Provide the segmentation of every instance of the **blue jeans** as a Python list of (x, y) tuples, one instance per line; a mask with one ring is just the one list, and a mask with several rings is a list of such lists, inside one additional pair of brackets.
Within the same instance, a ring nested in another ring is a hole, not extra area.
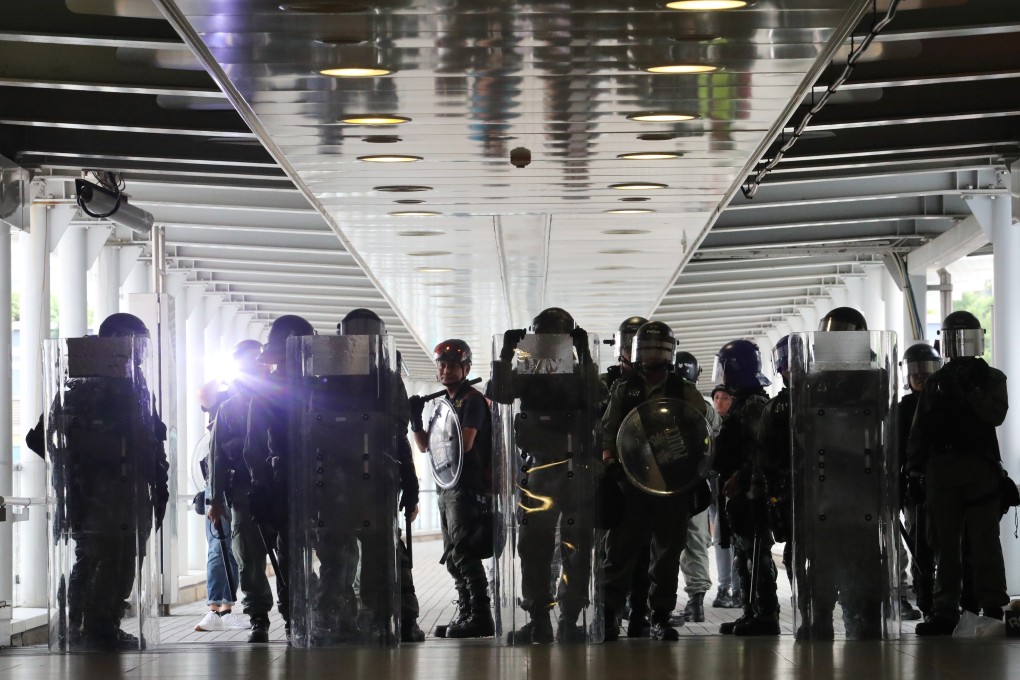
[(205, 523), (208, 547), (207, 556), (207, 604), (212, 605), (220, 605), (233, 604), (236, 600), (236, 590), (238, 582), (238, 567), (231, 548), (229, 517), (224, 517), (220, 521), (226, 532), (226, 552), (228, 557), (234, 589), (231, 590), (225, 571), (219, 534), (215, 532), (213, 522), (207, 519)]

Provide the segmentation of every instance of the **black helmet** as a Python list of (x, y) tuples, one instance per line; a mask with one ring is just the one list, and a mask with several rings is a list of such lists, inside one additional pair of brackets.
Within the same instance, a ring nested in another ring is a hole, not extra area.
[(127, 313), (115, 313), (106, 318), (101, 324), (98, 330), (98, 337), (149, 337), (149, 332), (146, 326), (137, 316)]
[(866, 321), (862, 313), (855, 309), (850, 307), (839, 307), (832, 310), (823, 317), (819, 325), (819, 331), (864, 331), (868, 330)]
[(237, 343), (234, 348), (232, 355), (235, 360), (241, 361), (247, 358), (256, 359), (263, 350), (263, 346), (259, 341), (252, 339), (246, 339)]
[(779, 339), (773, 348), (772, 355), (774, 368), (776, 375), (781, 375), (789, 370), (789, 346), (790, 336), (786, 335)]
[(573, 317), (563, 309), (555, 307), (551, 307), (546, 309), (537, 315), (533, 320), (531, 324), (531, 332), (538, 334), (568, 334), (575, 329), (575, 323)]
[(980, 322), (972, 313), (962, 310), (950, 313), (944, 320), (939, 333), (941, 337), (940, 347), (943, 355), (947, 358), (955, 358), (976, 357), (984, 354), (984, 341), (985, 331), (982, 327)]
[(675, 361), (675, 372), (683, 379), (691, 383), (697, 383), (702, 370), (695, 356), (688, 352), (684, 351), (676, 352)]
[(633, 363), (648, 367), (666, 364), (672, 369), (675, 355), (676, 341), (672, 330), (666, 323), (655, 321), (650, 321), (643, 324), (636, 332), (632, 342), (631, 359)]
[(349, 312), (337, 326), (340, 335), (378, 335), (380, 336), (385, 334), (385, 324), (375, 312), (364, 308), (358, 308)]
[(295, 315), (285, 315), (278, 318), (272, 323), (267, 341), (259, 358), (260, 363), (273, 364), (282, 364), (285, 358), (287, 338), (298, 336), (306, 336), (315, 334), (311, 324), (305, 318)]
[(942, 358), (934, 348), (926, 343), (921, 342), (910, 346), (904, 352), (900, 365), (904, 367), (906, 375), (929, 375), (939, 369), (942, 364)]
[(713, 373), (713, 382), (721, 382), (729, 389), (752, 388), (769, 385), (770, 381), (761, 372), (761, 358), (759, 348), (753, 341), (738, 339), (725, 344), (716, 354), (716, 361)]
[(470, 347), (466, 342), (460, 339), (449, 339), (441, 342), (435, 346), (433, 356), (435, 362), (445, 361), (463, 364), (472, 364), (472, 357)]
[(639, 328), (649, 320), (639, 316), (632, 316), (622, 322), (619, 327), (614, 337), (614, 344), (616, 349), (617, 359), (621, 359), (624, 350), (630, 352), (632, 344), (633, 338)]

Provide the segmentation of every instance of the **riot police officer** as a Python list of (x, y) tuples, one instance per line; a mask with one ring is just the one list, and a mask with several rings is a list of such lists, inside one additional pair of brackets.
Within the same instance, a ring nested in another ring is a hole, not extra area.
[[(641, 490), (627, 479), (618, 458), (617, 437), (625, 417), (649, 399), (664, 397), (678, 400), (704, 418), (707, 408), (705, 401), (695, 388), (673, 372), (676, 341), (671, 328), (665, 322), (649, 321), (640, 327), (633, 339), (632, 358), (638, 369), (635, 375), (616, 383), (602, 421), (602, 434), (604, 474), (622, 486), (625, 495), (623, 521), (608, 533), (603, 582), (605, 641), (617, 640), (619, 634), (618, 615), (624, 605), (640, 550), (651, 542), (650, 586), (648, 603), (632, 600), (631, 623), (646, 616), (650, 605), (652, 617), (647, 635), (656, 640), (679, 640), (679, 633), (670, 624), (670, 615), (676, 604), (680, 557), (685, 544), (690, 502), (689, 493), (654, 496)], [(707, 439), (707, 421), (705, 421), (703, 438)]]
[(624, 320), (619, 326), (612, 343), (616, 354), (617, 364), (609, 366), (605, 373), (601, 374), (600, 379), (603, 384), (605, 400), (608, 400), (608, 396), (617, 380), (629, 378), (633, 373), (634, 368), (631, 359), (632, 340), (639, 327), (648, 321), (644, 318), (639, 316), (633, 316)]
[[(912, 560), (911, 567), (914, 589), (921, 614), (927, 616), (931, 614), (935, 573), (934, 558), (926, 538), (927, 518), (924, 503), (914, 502), (905, 492), (907, 476), (904, 468), (901, 478), (904, 487), (901, 499), (906, 531), (906, 538), (909, 543)], [(904, 352), (900, 364), (907, 378), (906, 386), (909, 391), (899, 402), (897, 417), (898, 431), (898, 447), (901, 463), (905, 468), (907, 445), (921, 392), (927, 379), (942, 366), (942, 358), (934, 347), (923, 341), (910, 346)], [(921, 618), (904, 596), (901, 601), (901, 619), (914, 620)]]
[[(120, 629), (120, 622), (128, 608), (137, 574), (143, 578), (148, 571), (140, 565), (155, 556), (145, 554), (152, 527), (159, 531), (168, 501), (168, 463), (164, 445), (166, 428), (155, 411), (153, 396), (146, 382), (143, 366), (149, 332), (142, 321), (132, 314), (117, 313), (104, 320), (98, 330), (99, 339), (128, 338), (130, 359), (117, 377), (70, 377), (53, 403), (47, 428), (56, 497), (54, 536), (58, 541), (74, 540), (74, 562), (66, 584), (66, 630), (60, 632), (59, 648), (89, 650), (144, 649), (146, 642)], [(109, 346), (85, 337), (78, 350), (102, 352)], [(152, 583), (137, 583), (139, 590), (151, 589)], [(134, 608), (145, 607), (146, 603), (135, 601)]]
[(761, 360), (758, 346), (749, 340), (737, 339), (726, 344), (717, 352), (713, 383), (720, 380), (733, 393), (733, 402), (720, 430), (716, 448), (716, 469), (719, 473), (725, 502), (725, 512), (733, 532), (735, 555), (742, 586), (743, 615), (735, 621), (722, 624), (719, 631), (724, 634), (751, 635), (778, 635), (780, 631), (778, 620), (779, 606), (776, 591), (776, 570), (770, 551), (773, 541), (769, 528), (761, 475), (757, 466), (760, 424), (768, 399), (764, 387), (771, 384), (761, 372)]
[[(462, 468), (459, 480), (453, 487), (439, 490), (438, 497), (444, 548), (443, 561), (454, 580), (458, 596), (458, 609), (450, 624), (436, 633), (448, 638), (473, 638), (494, 636), (495, 624), (492, 617), (486, 572), (472, 539), (479, 531), (481, 523), (492, 520), (487, 510), (491, 503), (492, 481), (485, 476), (491, 469), (491, 413), (485, 397), (470, 385), (467, 378), (471, 368), (472, 354), (467, 343), (459, 339), (448, 339), (436, 345), (433, 355), (437, 368), (437, 377), (447, 390), (447, 396), (458, 416), (462, 434)], [(423, 421), (424, 399), (416, 395), (409, 398), (411, 427), (418, 447), (423, 452), (428, 449), (428, 435)]]
[(210, 446), (209, 475), (206, 501), (208, 505), (207, 518), (215, 523), (225, 516), (228, 507), (231, 531), (232, 549), (237, 560), (244, 609), (251, 623), (248, 642), (268, 642), (269, 612), (273, 604), (271, 588), (266, 573), (266, 550), (248, 507), (248, 495), (251, 489), (251, 478), (243, 458), (243, 448), (248, 426), (248, 415), (254, 394), (263, 388), (267, 366), (257, 360), (263, 347), (257, 340), (243, 340), (234, 347), (234, 357), (238, 362), (239, 374), (232, 382), (226, 398), (216, 409)]
[(1009, 602), (999, 535), (1001, 462), (995, 428), (1004, 421), (1008, 406), (1005, 374), (984, 362), (984, 330), (975, 316), (965, 311), (955, 311), (945, 318), (940, 329), (942, 354), (948, 359), (946, 365), (928, 377), (921, 392), (907, 446), (908, 493), (918, 502), (923, 487), (929, 521), (928, 539), (935, 556), (936, 570), (932, 614), (915, 628), (920, 636), (952, 634), (958, 620), (963, 581), (961, 545), (965, 534), (970, 544), (973, 595), (985, 616), (1002, 619), (1002, 607)]
[[(585, 642), (587, 632), (577, 624), (582, 611), (591, 604), (589, 593), (594, 542), (594, 476), (595, 448), (593, 422), (600, 409), (598, 371), (588, 344), (588, 334), (576, 325), (571, 315), (560, 308), (548, 308), (535, 317), (530, 328), (534, 336), (558, 335), (569, 352), (572, 344), (576, 357), (551, 373), (538, 344), (529, 354), (529, 361), (512, 366), (510, 361), (523, 333), (517, 330), (506, 331), (499, 358), (493, 362), (491, 388), (494, 402), (517, 406), (513, 420), (512, 467), (522, 474), (505, 506), (516, 506), (521, 580), (521, 608), (528, 614), (529, 622), (507, 635), (510, 644), (548, 643), (554, 641), (550, 611), (557, 604), (560, 611), (555, 638), (560, 642)], [(558, 588), (554, 599), (549, 574), (555, 574)], [(515, 612), (509, 612), (507, 618), (513, 620)]]
[[(289, 564), (288, 489), (286, 467), (290, 446), (288, 426), (291, 414), (295, 408), (290, 388), (286, 356), (287, 340), (292, 337), (314, 335), (313, 327), (306, 319), (296, 315), (285, 315), (276, 319), (271, 326), (267, 341), (259, 358), (260, 362), (274, 367), (259, 391), (252, 396), (242, 454), (249, 473), (251, 489), (248, 495), (249, 510), (276, 573), (277, 607), (284, 619), (288, 638), (290, 633), (290, 596), (287, 586)], [(251, 641), (258, 642), (268, 638), (268, 615), (252, 620)]]

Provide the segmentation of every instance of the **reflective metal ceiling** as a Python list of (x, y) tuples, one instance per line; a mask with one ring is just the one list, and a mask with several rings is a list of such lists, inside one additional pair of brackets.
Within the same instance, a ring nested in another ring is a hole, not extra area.
[[(758, 2), (748, 9), (716, 13), (671, 11), (654, 2), (540, 2), (494, 3), (443, 1), (306, 2), (158, 1), (167, 23), (146, 0), (43, 0), (11, 7), (0, 20), (0, 54), (5, 105), (0, 116), (0, 152), (41, 174), (72, 178), (84, 167), (122, 171), (133, 199), (167, 225), (172, 264), (265, 319), (285, 312), (305, 313), (325, 332), (351, 307), (368, 306), (383, 314), (415, 373), (429, 375), (428, 348), (443, 337), (464, 336), (484, 356), (490, 334), (527, 323), (543, 306), (562, 305), (588, 329), (605, 335), (630, 314), (654, 315), (673, 324), (683, 346), (704, 358), (732, 337), (757, 335), (887, 254), (908, 252), (968, 214), (959, 194), (987, 169), (1018, 153), (1020, 5), (994, 0), (905, 0), (843, 85), (750, 200), (738, 191), (762, 158), (772, 158), (809, 107), (844, 70), (848, 54), (889, 6), (839, 0)], [(395, 70), (392, 75), (354, 80), (322, 76), (319, 69), (372, 63)], [(680, 62), (715, 65), (718, 71), (697, 75), (649, 74), (642, 67)], [(337, 122), (351, 114), (391, 113), (412, 119), (401, 125), (373, 127)], [(690, 123), (639, 123), (630, 114), (666, 110), (697, 115)], [(357, 159), (386, 152), (419, 156), (419, 162), (381, 165)], [(640, 150), (679, 153), (680, 158), (638, 161), (617, 158)], [(638, 180), (668, 185), (655, 191), (621, 191), (609, 185)], [(531, 149), (532, 163), (520, 170), (507, 157), (516, 146)], [(391, 215), (412, 208), (440, 212), (429, 218)], [(648, 214), (608, 214), (617, 207), (650, 209)], [(386, 186), (430, 187), (413, 193), (385, 191)]]

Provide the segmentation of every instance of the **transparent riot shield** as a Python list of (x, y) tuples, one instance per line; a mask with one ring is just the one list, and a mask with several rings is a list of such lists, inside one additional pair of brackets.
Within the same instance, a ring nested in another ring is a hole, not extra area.
[(302, 648), (348, 644), (395, 644), (399, 639), (399, 581), (396, 514), (398, 469), (397, 436), (404, 436), (406, 425), (406, 395), (396, 370), (394, 342), (387, 336), (351, 335), (290, 338), (287, 348), (294, 407), (289, 415), (290, 445), (286, 460), (289, 527), (288, 545), (291, 643)]
[(829, 639), (844, 632), (848, 639), (896, 638), (900, 633), (899, 604), (900, 593), (898, 475), (895, 429), (897, 350), (894, 332), (835, 331), (790, 335), (791, 449), (795, 626), (801, 639)]
[(707, 417), (689, 404), (678, 399), (662, 398), (643, 402), (624, 417), (618, 432), (617, 441), (618, 457), (628, 478), (638, 488), (647, 493), (658, 496), (669, 496), (687, 492), (706, 478), (711, 467), (713, 456), (713, 432)]
[[(496, 474), (499, 535), (507, 537), (504, 550), (497, 552), (495, 574), (497, 636), (510, 644), (548, 641), (553, 632), (559, 642), (601, 641), (603, 635), (601, 594), (596, 586), (601, 565), (600, 533), (595, 528), (595, 476), (601, 453), (595, 431), (600, 402), (598, 370), (598, 339), (592, 335), (576, 343), (569, 335), (528, 335), (521, 341), (511, 362), (494, 362), (492, 394), (496, 395), (494, 432), (501, 439), (493, 444), (502, 465)], [(503, 339), (502, 333), (494, 338), (494, 354), (498, 357)]]
[(451, 402), (446, 397), (439, 397), (433, 400), (433, 406), (427, 427), (428, 441), (427, 455), (434, 480), (441, 489), (454, 488), (459, 481), (463, 470), (463, 438), (459, 418)]
[(43, 341), (45, 399), (48, 406), (44, 424), (50, 475), (47, 493), (49, 538), (51, 545), (48, 573), (49, 646), (52, 651), (68, 652), (154, 649), (158, 644), (159, 570), (154, 535), (155, 516), (162, 516), (166, 501), (166, 459), (151, 390), (151, 355), (149, 338), (109, 338), (89, 337)]

